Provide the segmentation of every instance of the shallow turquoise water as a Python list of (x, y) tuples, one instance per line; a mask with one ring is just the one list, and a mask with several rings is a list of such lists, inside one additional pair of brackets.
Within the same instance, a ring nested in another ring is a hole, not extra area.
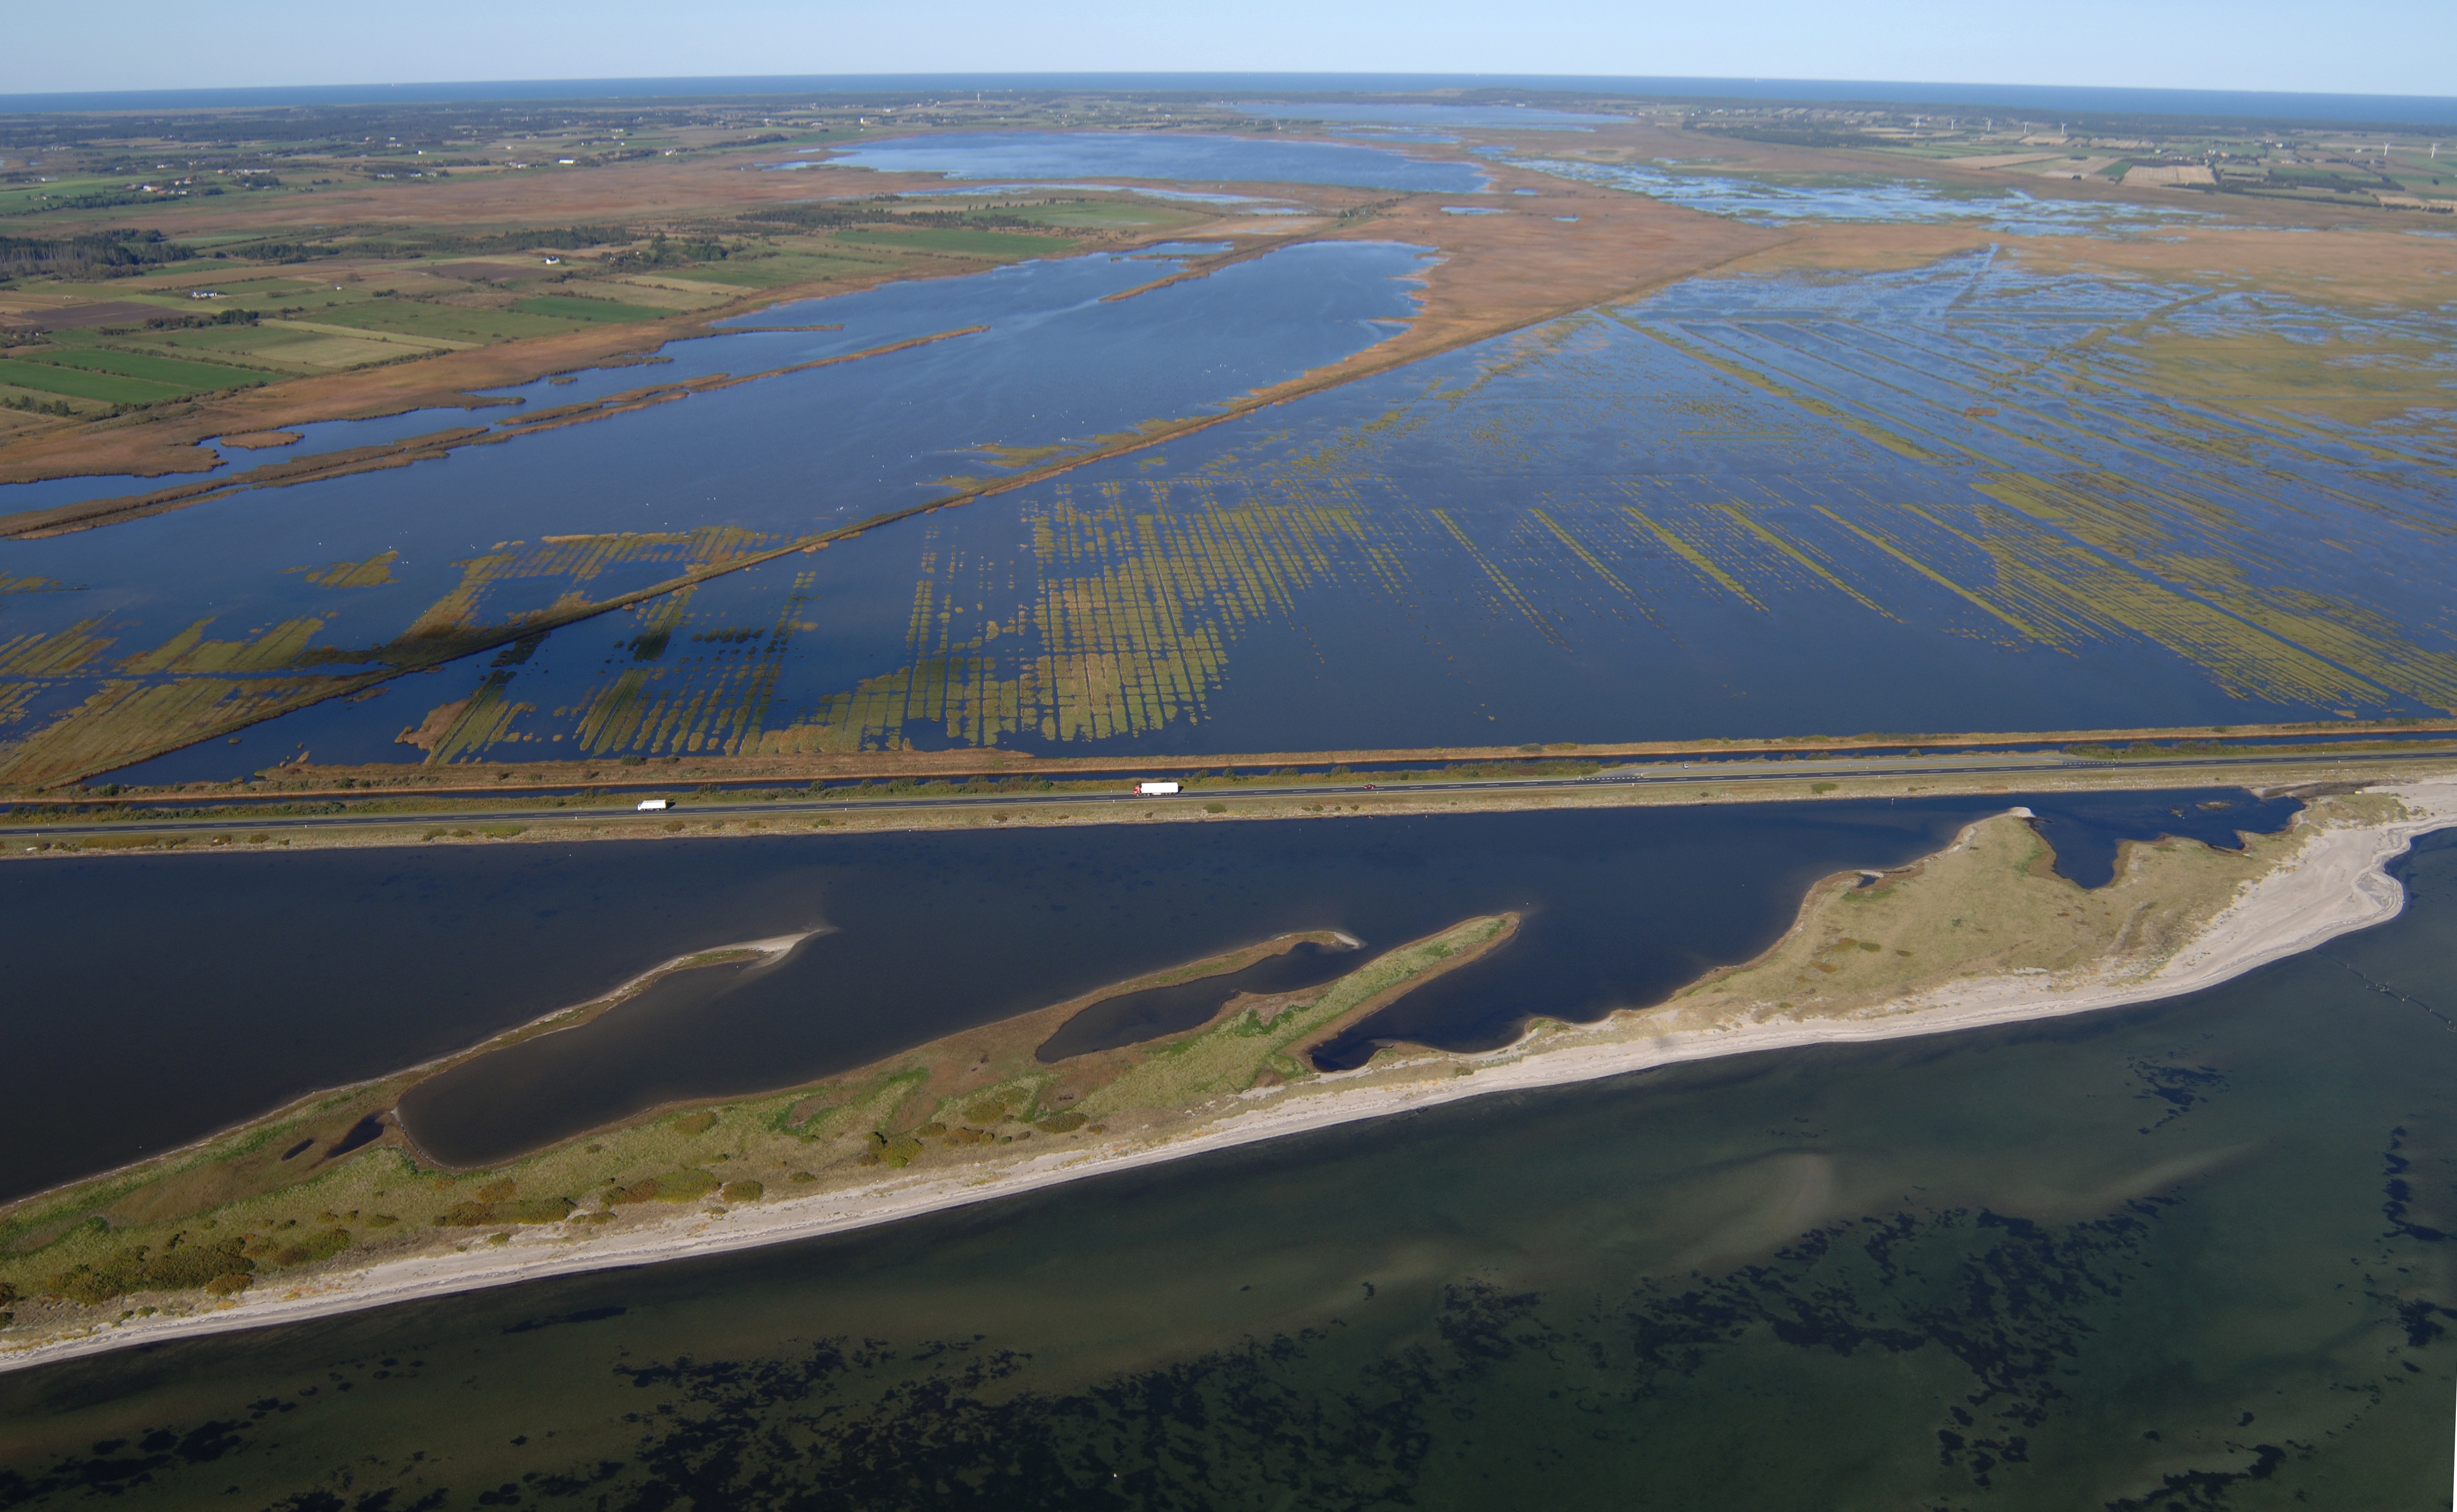
[(2412, 903), (2391, 923), (2177, 1003), (2030, 1025), (1857, 1047), (1784, 1052), (1457, 1105), (818, 1242), (526, 1287), (0, 1377), (0, 1494), (12, 1505), (332, 1507), (1416, 1507), (2399, 1509), (2446, 1505), (2457, 1312), (2457, 839), (2443, 833), (2402, 867)]

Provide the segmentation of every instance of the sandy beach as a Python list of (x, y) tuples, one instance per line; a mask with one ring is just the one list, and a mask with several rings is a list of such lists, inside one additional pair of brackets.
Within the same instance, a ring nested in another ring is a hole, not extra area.
[[(1246, 1091), (1192, 1129), (1170, 1137), (1043, 1151), (948, 1173), (898, 1175), (803, 1197), (782, 1196), (717, 1212), (695, 1210), (611, 1233), (568, 1224), (524, 1229), (506, 1242), (341, 1268), (179, 1313), (130, 1317), (68, 1336), (0, 1342), (0, 1371), (173, 1338), (292, 1322), (552, 1276), (728, 1252), (870, 1227), (1107, 1173), (1499, 1092), (1567, 1085), (1676, 1064), (1803, 1046), (1885, 1040), (2096, 1011), (2189, 994), (2397, 916), (2405, 891), (2384, 869), (2420, 835), (2457, 823), (2457, 778), (2375, 790), (2401, 799), (2406, 815), (2382, 823), (2322, 828), (2309, 836), (2295, 861), (2248, 882), (2228, 906), (2155, 969), (2110, 968), (2077, 979), (2031, 974), (1972, 978), (1835, 1018), (1766, 1020), (1693, 1032), (1653, 1033), (1618, 1016), (1590, 1026), (1552, 1027), (1480, 1057), (1430, 1054), (1394, 1073), (1387, 1065)], [(760, 942), (772, 951), (797, 942)]]

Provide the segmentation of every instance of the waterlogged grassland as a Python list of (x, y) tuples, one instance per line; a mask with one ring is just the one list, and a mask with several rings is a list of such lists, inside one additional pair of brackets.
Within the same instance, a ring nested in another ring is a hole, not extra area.
[[(511, 640), (523, 625), (546, 625), (592, 613), (609, 592), (600, 582), (611, 573), (630, 586), (683, 579), (777, 544), (771, 538), (729, 527), (690, 532), (623, 533), (509, 543), (455, 564), (457, 580), (380, 647), (343, 651), (319, 641), (329, 622), (350, 605), (349, 593), (392, 586), (392, 573), (341, 563), (299, 574), (330, 607), (224, 638), (219, 618), (209, 615), (157, 643), (130, 645), (110, 616), (91, 615), (55, 631), (0, 635), (0, 779), (35, 784), (192, 742), (279, 713), (364, 690), (397, 668), (446, 658), (468, 647)], [(526, 655), (516, 640), (472, 693), (415, 728), (410, 741), (452, 755), (504, 738), (508, 721), (527, 706), (505, 694), (509, 673)]]
[[(2430, 505), (2457, 462), (2446, 385), (2447, 315), (2417, 306), (2337, 310), (2253, 288), (2045, 265), (2029, 254), (1971, 252), (1898, 273), (1709, 279), (1136, 452), (802, 560), (733, 570), (789, 542), (710, 543), (686, 591), (629, 606), (625, 621), (553, 633), (394, 718), (437, 763), (679, 755), (786, 758), (958, 747), (1066, 753), (1130, 739), (1173, 752), (1612, 740), (1867, 729), (2034, 728), (2419, 715), (2457, 707), (2447, 524)], [(215, 688), (154, 694), (61, 629), (0, 653), (48, 670), (0, 729), (0, 774), (30, 780), (94, 770), (231, 723)], [(360, 646), (548, 626), (616, 599), (578, 577), (549, 585), (555, 554), (531, 544), (469, 559), (470, 581)], [(1066, 466), (1066, 448), (966, 438), (981, 487), (1011, 468)]]
[[(2392, 308), (2356, 317), (2269, 295), (2029, 271), (2012, 257), (1975, 253), (1895, 275), (1704, 280), (1624, 309), (1562, 321), (1475, 354), (1060, 478), (809, 569), (709, 582), (678, 614), (672, 633), (734, 636), (682, 663), (605, 667), (578, 701), (560, 642), (540, 650), (559, 694), (522, 728), (596, 755), (815, 756), (948, 745), (1062, 753), (1154, 736), (1192, 750), (1287, 749), (1270, 695), (1296, 669), (1388, 724), (1331, 736), (1339, 745), (1632, 738), (1844, 728), (2058, 727), (2153, 719), (2152, 704), (2216, 723), (2429, 714), (2457, 707), (2447, 523), (2428, 505), (2457, 461), (2446, 378), (2447, 317)], [(892, 616), (877, 576), (910, 562), (911, 595)], [(499, 759), (513, 748), (462, 743), (465, 759)]]

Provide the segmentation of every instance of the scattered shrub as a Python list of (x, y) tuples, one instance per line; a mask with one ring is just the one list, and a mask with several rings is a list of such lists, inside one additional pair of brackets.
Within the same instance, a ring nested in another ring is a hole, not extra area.
[(1007, 1104), (1001, 1099), (985, 1099), (968, 1106), (963, 1111), (963, 1116), (968, 1122), (979, 1125), (991, 1125), (1004, 1120), (1008, 1112)]
[(473, 1201), (456, 1204), (435, 1220), (437, 1227), (486, 1227), (505, 1223), (523, 1224), (544, 1224), (564, 1221), (577, 1205), (569, 1199), (561, 1197), (543, 1197), (515, 1200)]
[(715, 1176), (705, 1170), (690, 1169), (645, 1179), (618, 1189), (606, 1196), (609, 1204), (635, 1204), (653, 1200), (671, 1203), (692, 1201), (717, 1191), (720, 1184)]
[(1039, 1120), (1035, 1127), (1046, 1132), (1055, 1133), (1070, 1132), (1083, 1127), (1087, 1122), (1082, 1113), (1070, 1109), (1057, 1112)]
[(759, 1201), (764, 1195), (764, 1185), (757, 1180), (744, 1179), (726, 1183), (719, 1191), (720, 1199), (730, 1204), (739, 1204)]
[(910, 1136), (887, 1137), (874, 1133), (875, 1146), (864, 1157), (863, 1164), (883, 1164), (896, 1168), (901, 1168), (923, 1151), (919, 1139)]
[(226, 1274), (243, 1274), (256, 1269), (253, 1260), (242, 1253), (242, 1240), (235, 1235), (212, 1244), (191, 1242), (183, 1230), (157, 1252), (146, 1246), (126, 1246), (99, 1263), (78, 1265), (51, 1278), (48, 1290), (73, 1302), (92, 1307), (130, 1292), (152, 1290), (185, 1290), (208, 1286)]
[(252, 1275), (242, 1272), (231, 1272), (220, 1274), (206, 1282), (203, 1289), (210, 1295), (233, 1295), (247, 1290), (253, 1283)]
[(695, 1135), (703, 1133), (713, 1128), (717, 1121), (717, 1115), (714, 1111), (704, 1109), (676, 1117), (672, 1126), (679, 1131), (688, 1135)]

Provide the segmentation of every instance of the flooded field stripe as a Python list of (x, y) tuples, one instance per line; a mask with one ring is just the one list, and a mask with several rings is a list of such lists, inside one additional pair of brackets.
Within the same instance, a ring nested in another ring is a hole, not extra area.
[(1745, 505), (1735, 502), (1712, 507), (1722, 510), (1740, 528), (1769, 547), (1787, 557), (1832, 588), (1846, 594), (1871, 611), (1885, 618), (1901, 622), (1900, 617), (1869, 597), (1810, 555), (1804, 549), (1751, 517)]
[(2020, 618), (1993, 604), (1874, 534), (1846, 519), (1826, 505), (1811, 505), (1813, 508), (1841, 528), (1858, 537), (1924, 577), (2008, 625), (2028, 639), (2039, 644), (2054, 645), (2054, 641)]
[[(1678, 555), (1702, 575), (1750, 606), (1763, 611), (1767, 607), (1753, 596), (1734, 578), (1711, 559), (1634, 505), (1620, 506), (1622, 512), (1665, 548)], [(1637, 485), (1622, 482), (1621, 487), (1625, 492), (1637, 493)]]

